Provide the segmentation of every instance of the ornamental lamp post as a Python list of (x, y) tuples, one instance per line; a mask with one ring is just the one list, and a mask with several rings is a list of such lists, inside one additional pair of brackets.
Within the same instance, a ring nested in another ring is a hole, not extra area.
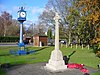
[(22, 54), (26, 54), (27, 52), (25, 50), (25, 44), (23, 42), (23, 22), (26, 21), (26, 12), (22, 6), (18, 12), (18, 19), (17, 19), (20, 23), (20, 39), (18, 45), (19, 48), (17, 54), (21, 55)]

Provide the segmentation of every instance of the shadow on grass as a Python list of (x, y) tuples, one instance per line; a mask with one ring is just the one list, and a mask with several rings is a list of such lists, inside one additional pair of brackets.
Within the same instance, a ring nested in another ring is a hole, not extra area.
[(13, 69), (16, 69), (21, 67), (26, 64), (19, 64), (13, 65), (9, 63), (2, 63), (4, 64), (0, 64), (0, 75), (7, 75), (7, 72)]
[(31, 53), (38, 54), (38, 52), (43, 50), (49, 47), (42, 47), (42, 48), (35, 50), (29, 50), (27, 54), (33, 54)]
[(0, 75), (7, 75), (5, 71), (5, 70), (0, 68)]
[(41, 48), (37, 50), (35, 50), (36, 52), (41, 51), (49, 47), (44, 47), (42, 48)]
[(0, 68), (2, 69), (6, 69), (11, 67), (14, 66), (9, 63), (2, 63), (4, 64), (0, 64)]
[(94, 53), (92, 49), (91, 51), (88, 52), (90, 53)]
[(10, 56), (12, 54), (0, 54), (0, 56)]

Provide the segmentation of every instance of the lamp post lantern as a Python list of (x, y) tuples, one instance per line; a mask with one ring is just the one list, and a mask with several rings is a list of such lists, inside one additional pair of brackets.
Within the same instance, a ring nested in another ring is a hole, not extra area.
[(27, 52), (25, 50), (25, 44), (23, 42), (23, 22), (26, 21), (26, 12), (22, 6), (18, 12), (18, 19), (17, 19), (20, 23), (20, 39), (18, 45), (19, 48), (17, 53), (20, 55), (22, 54), (26, 54)]

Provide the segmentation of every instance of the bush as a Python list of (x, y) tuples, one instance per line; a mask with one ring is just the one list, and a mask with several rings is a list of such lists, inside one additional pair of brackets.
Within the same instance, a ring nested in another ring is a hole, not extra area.
[(96, 56), (100, 58), (100, 42), (97, 42), (93, 44), (92, 43), (93, 51), (96, 55)]
[(96, 54), (96, 56), (100, 58), (100, 52), (99, 50)]
[(91, 47), (93, 47), (93, 52), (96, 53), (98, 52), (98, 44), (95, 44)]
[(93, 48), (94, 53), (98, 53), (96, 52), (100, 51), (100, 38), (96, 38), (92, 40), (91, 39), (91, 44)]
[(5, 37), (1, 36), (0, 38), (0, 42), (17, 42), (19, 39), (19, 37), (11, 36)]

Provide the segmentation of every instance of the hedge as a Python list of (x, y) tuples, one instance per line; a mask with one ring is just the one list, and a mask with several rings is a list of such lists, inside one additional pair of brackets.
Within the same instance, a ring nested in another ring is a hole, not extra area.
[(5, 36), (0, 36), (0, 42), (17, 42), (19, 39), (19, 37), (11, 36), (3, 37)]

